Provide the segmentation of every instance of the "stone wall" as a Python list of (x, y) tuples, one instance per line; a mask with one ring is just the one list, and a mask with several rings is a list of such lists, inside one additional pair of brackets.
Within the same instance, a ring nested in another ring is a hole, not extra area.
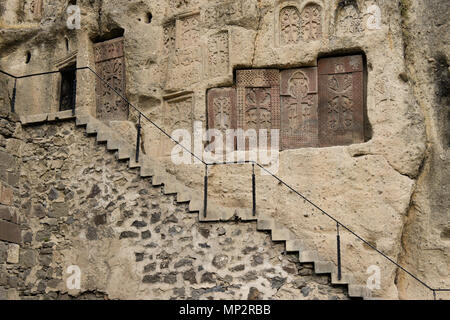
[[(210, 88), (234, 86), (236, 70), (266, 68), (285, 69), (315, 67), (319, 58), (362, 53), (365, 57), (366, 89), (366, 138), (364, 143), (324, 148), (303, 148), (281, 151), (278, 175), (393, 259), (399, 261), (436, 287), (448, 287), (448, 192), (448, 78), (448, 45), (444, 42), (448, 4), (438, 0), (427, 3), (415, 0), (387, 1), (232, 0), (222, 1), (191, 0), (181, 1), (77, 1), (81, 9), (81, 29), (74, 31), (66, 28), (66, 3), (46, 1), (42, 12), (25, 13), (16, 0), (10, 0), (0, 11), (0, 67), (17, 75), (63, 68), (76, 60), (77, 66), (95, 65), (94, 44), (123, 34), (126, 87), (126, 97), (156, 123), (170, 130), (181, 124), (192, 132), (192, 122), (198, 120), (207, 128), (207, 93)], [(267, 177), (257, 174), (258, 212), (272, 215), (320, 250), (329, 259), (335, 258), (335, 224)], [(382, 288), (374, 294), (385, 298), (430, 297), (430, 292), (423, 291), (389, 262), (350, 235), (343, 233), (344, 268), (355, 273), (362, 282), (366, 282), (368, 266), (379, 265), (382, 272)], [(228, 207), (251, 207), (250, 168), (222, 167), (210, 171), (210, 197)], [(16, 110), (24, 115), (58, 110), (59, 78), (55, 75), (20, 81)], [(95, 78), (84, 71), (78, 74), (77, 109), (96, 115)], [(145, 153), (155, 157), (166, 157), (172, 148), (161, 133), (144, 122), (142, 141)], [(203, 182), (203, 166), (175, 166), (168, 160), (167, 170), (191, 187), (201, 190)], [(287, 29), (282, 17), (287, 11), (304, 18), (304, 12), (318, 8), (320, 19), (308, 22), (318, 24), (316, 29), (308, 27), (294, 38), (296, 28)], [(0, 103), (8, 100), (5, 88), (12, 89), (10, 83), (0, 88)], [(374, 4), (380, 9), (380, 20), (369, 12)], [(136, 121), (136, 115), (131, 111), (128, 120)], [(428, 31), (429, 21), (434, 22)]]
[[(4, 299), (11, 296), (14, 292), (7, 289), (17, 287), (17, 281), (18, 277), (24, 277), (17, 271), (17, 266), (19, 262), (19, 253), (22, 242), (21, 228), (22, 216), (20, 208), (20, 201), (19, 192), (20, 184), (19, 180), (21, 167), (20, 149), (22, 144), (21, 135), (21, 127), (17, 115), (0, 111), (0, 271), (0, 299)], [(9, 276), (11, 276), (11, 282), (9, 282)]]
[[(136, 171), (129, 169), (127, 163), (117, 161), (112, 153), (96, 143), (94, 138), (86, 136), (83, 128), (76, 128), (72, 121), (23, 127), (24, 146), (20, 149), (22, 157), (19, 200), (22, 217), (22, 246), (8, 244), (8, 260), (0, 260), (1, 274), (0, 290), (4, 298), (39, 299), (188, 299), (347, 299), (344, 287), (331, 287), (328, 276), (313, 275), (312, 266), (306, 265), (300, 266), (296, 255), (284, 254), (284, 245), (272, 242), (269, 234), (256, 231), (256, 224), (239, 222), (219, 223), (199, 223), (196, 214), (188, 213), (186, 204), (176, 204), (174, 196), (163, 195), (161, 188), (152, 187), (148, 180), (140, 178)], [(81, 271), (81, 290), (68, 289), (66, 283), (71, 274), (67, 274), (67, 267), (77, 265)]]

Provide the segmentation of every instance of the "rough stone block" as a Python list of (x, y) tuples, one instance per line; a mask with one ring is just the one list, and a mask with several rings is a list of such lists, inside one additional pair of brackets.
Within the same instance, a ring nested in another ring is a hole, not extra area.
[(12, 204), (13, 194), (12, 189), (0, 183), (0, 204), (6, 205), (8, 206)]
[(6, 206), (0, 205), (0, 219), (8, 221), (11, 221), (12, 217), (12, 215), (10, 211), (10, 208)]
[(3, 221), (0, 220), (0, 240), (7, 241), (15, 243), (21, 243), (21, 233), (18, 225), (9, 222)]
[(18, 244), (9, 244), (7, 252), (7, 263), (14, 264), (15, 264), (19, 263), (19, 259), (20, 247)]

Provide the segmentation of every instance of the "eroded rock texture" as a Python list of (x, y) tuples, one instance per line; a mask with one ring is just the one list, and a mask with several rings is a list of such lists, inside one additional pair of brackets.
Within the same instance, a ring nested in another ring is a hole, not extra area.
[[(77, 1), (80, 11), (80, 29), (68, 29), (67, 4), (51, 0), (9, 0), (0, 2), (0, 68), (16, 75), (91, 66), (157, 124), (169, 131), (180, 128), (195, 133), (194, 121), (221, 129), (253, 125), (259, 128), (285, 128), (277, 175), (371, 243), (433, 287), (449, 287), (449, 133), (448, 3), (441, 1), (400, 0), (290, 1), (255, 0)], [(191, 216), (138, 181), (67, 124), (30, 127), (23, 138), (14, 121), (1, 116), (0, 149), (11, 164), (0, 178), (6, 186), (6, 207), (27, 219), (22, 231), (24, 262), (40, 264), (29, 272), (5, 264), (20, 280), (2, 280), (6, 288), (20, 288), (18, 292), (11, 289), (8, 295), (42, 296), (52, 290), (51, 299), (63, 294), (64, 267), (80, 258), (86, 273), (86, 297), (130, 298), (134, 297), (199, 298), (216, 297), (253, 298), (318, 296), (327, 298), (335, 294), (320, 288), (324, 280), (308, 278), (307, 289), (295, 290), (296, 277), (293, 263), (273, 258), (281, 253), (261, 233), (251, 232), (257, 252), (242, 253), (250, 225), (219, 224), (199, 226)], [(328, 259), (336, 261), (335, 224), (275, 181), (257, 171), (258, 212), (273, 216), (317, 249)], [(345, 76), (340, 76), (349, 66), (337, 66), (326, 75), (338, 75), (337, 80), (323, 78), (317, 68), (322, 58), (361, 55), (363, 66), (352, 65), (364, 80), (362, 90), (362, 114), (357, 138), (321, 148), (319, 118), (328, 112), (314, 113), (314, 106), (321, 101), (321, 82), (337, 95), (330, 112), (340, 113), (333, 123), (349, 126), (355, 118), (348, 117), (354, 95)], [(382, 298), (432, 298), (431, 293), (346, 231), (342, 231), (343, 269), (354, 273), (361, 283), (368, 281), (367, 269), (375, 264), (381, 271), (381, 287), (372, 293)], [(85, 70), (77, 72), (76, 109), (103, 119), (129, 139), (134, 139), (137, 115), (110, 91), (104, 89), (93, 74)], [(64, 77), (59, 73), (17, 80), (16, 112), (25, 115), (59, 111), (61, 102), (70, 107), (70, 89), (63, 89)], [(251, 172), (249, 166), (216, 167), (210, 170), (210, 197), (226, 207), (251, 207)], [(148, 123), (143, 123), (142, 148), (144, 155), (167, 160), (167, 171), (201, 193), (203, 182), (203, 165), (173, 165), (170, 160), (171, 142)], [(0, 110), (10, 110), (14, 80), (0, 73)], [(252, 85), (240, 86), (239, 74), (246, 70), (251, 74), (280, 73), (278, 86), (258, 75), (244, 81)], [(17, 246), (2, 244), (0, 254), (15, 261)], [(289, 124), (310, 119), (307, 136)], [(159, 248), (166, 242), (185, 256), (166, 250), (164, 259)], [(249, 278), (239, 287), (233, 287), (251, 271), (257, 272), (254, 280)], [(124, 278), (133, 279), (126, 290), (119, 290)], [(274, 272), (262, 275), (269, 260)], [(213, 237), (202, 236), (201, 228), (206, 228)], [(221, 98), (215, 103), (207, 94)]]

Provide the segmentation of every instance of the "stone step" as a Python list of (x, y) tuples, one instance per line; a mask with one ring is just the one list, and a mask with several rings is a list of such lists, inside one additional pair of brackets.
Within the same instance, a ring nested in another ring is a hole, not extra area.
[(259, 218), (257, 222), (257, 230), (272, 230), (275, 226), (275, 222), (273, 219), (265, 218)]
[(123, 142), (117, 139), (111, 138), (113, 139), (108, 139), (107, 144), (107, 149), (112, 151), (114, 150), (118, 150), (122, 143)]
[(366, 286), (362, 285), (361, 285), (352, 284), (348, 285), (348, 293), (350, 297), (355, 297), (370, 298), (371, 296), (371, 292)]
[(92, 121), (92, 120), (88, 122), (86, 128), (86, 132), (89, 134), (96, 134), (98, 130), (98, 123), (96, 121)]
[(331, 283), (334, 284), (352, 284), (354, 280), (353, 275), (346, 273), (342, 273), (341, 276), (341, 280), (338, 279), (338, 277), (337, 272), (333, 272), (331, 276)]
[(152, 177), (154, 174), (154, 169), (150, 166), (146, 164), (142, 166), (141, 165), (140, 172), (140, 176), (144, 178), (148, 177)]
[(203, 200), (195, 199), (196, 200), (191, 200), (189, 204), (189, 212), (200, 212), (198, 213), (203, 214)]
[(130, 158), (129, 164), (129, 168), (131, 169), (135, 168), (139, 168), (141, 167), (141, 163), (140, 162), (136, 162), (135, 159), (135, 154), (133, 154)]
[(117, 159), (120, 160), (127, 160), (131, 158), (132, 156), (132, 151), (131, 151), (129, 146), (126, 146), (122, 145), (118, 147), (120, 148), (119, 149), (117, 153)]
[(111, 134), (110, 130), (106, 130), (103, 128), (97, 131), (97, 135), (96, 139), (98, 143), (107, 142), (110, 138), (111, 140)]
[(163, 189), (163, 193), (166, 195), (171, 194), (177, 194), (178, 190), (178, 186), (179, 184), (176, 180), (175, 178), (169, 178), (165, 180), (165, 181)]
[(304, 241), (300, 239), (295, 239), (291, 240), (287, 240), (286, 243), (286, 251), (289, 252), (301, 251), (304, 250), (305, 246)]
[(327, 273), (331, 274), (334, 272), (335, 268), (335, 266), (333, 262), (329, 261), (315, 261), (314, 265), (314, 269), (316, 274), (327, 274)]
[(279, 228), (275, 227), (276, 228), (272, 229), (271, 238), (272, 236), (272, 241), (283, 241), (295, 239), (295, 235), (288, 229), (283, 227)]
[(89, 115), (84, 114), (80, 115), (77, 115), (76, 120), (76, 125), (78, 126), (82, 126), (87, 125), (91, 118), (91, 116)]
[(204, 222), (205, 222), (228, 221), (234, 217), (235, 209), (233, 208), (229, 208), (218, 205), (212, 201), (209, 201), (207, 205), (207, 214), (205, 218), (204, 213), (202, 210), (199, 214), (199, 221)]
[(180, 188), (180, 189), (177, 193), (176, 201), (179, 203), (184, 203), (188, 202), (193, 198), (192, 196), (192, 192), (189, 191), (185, 188)]
[(160, 173), (156, 173), (152, 178), (152, 185), (155, 186), (159, 186), (163, 185), (166, 178)]
[(236, 217), (243, 221), (257, 221), (258, 218), (257, 211), (255, 216), (254, 217), (252, 208), (235, 208), (235, 213), (234, 213)]
[(300, 251), (299, 256), (299, 262), (304, 263), (310, 263), (319, 260), (317, 251), (313, 250), (303, 250), (305, 251)]

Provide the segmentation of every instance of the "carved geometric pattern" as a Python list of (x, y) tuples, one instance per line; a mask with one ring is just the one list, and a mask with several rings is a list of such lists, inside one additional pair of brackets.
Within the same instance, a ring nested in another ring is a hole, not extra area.
[(299, 41), (301, 29), (300, 20), (300, 16), (299, 12), (297, 8), (293, 6), (288, 6), (283, 8), (280, 12), (280, 35), (281, 45), (297, 44)]
[(304, 8), (301, 14), (301, 29), (302, 37), (304, 41), (310, 41), (319, 39), (322, 35), (322, 20), (321, 13), (322, 15), (321, 7), (316, 4), (307, 4)]
[(25, 21), (33, 22), (36, 21), (40, 21), (42, 17), (43, 5), (43, 4), (42, 0), (26, 0), (21, 4), (23, 5), (23, 9)]
[(166, 57), (167, 56), (174, 50), (175, 46), (175, 21), (173, 21), (163, 26), (163, 53)]
[[(106, 80), (111, 87), (123, 96), (125, 95), (125, 68), (123, 44), (123, 37), (95, 44), (94, 51), (96, 70), (100, 77)], [(126, 120), (128, 117), (128, 106), (124, 100), (119, 97), (116, 93), (100, 80), (96, 79), (97, 118), (108, 121), (113, 120)]]
[(338, 11), (337, 16), (337, 35), (342, 36), (351, 33), (357, 33), (363, 31), (362, 23), (362, 19), (357, 9), (354, 5), (350, 4), (345, 6)]
[(206, 7), (203, 13), (203, 20), (206, 27), (215, 26), (222, 26), (236, 20), (241, 19), (244, 15), (241, 0), (227, 1), (229, 2), (222, 1), (217, 5)]
[(280, 129), (280, 98), (279, 75), (279, 71), (274, 69), (256, 69), (252, 70), (237, 70), (237, 88), (238, 110), (238, 128), (242, 128), (245, 131), (249, 129), (256, 129), (259, 136), (258, 130), (264, 129), (268, 129), (268, 143), (270, 143), (270, 129)]
[(208, 75), (211, 77), (224, 76), (229, 73), (229, 42), (228, 31), (224, 31), (211, 36), (208, 41)]
[(321, 146), (342, 145), (346, 145), (354, 143), (359, 143), (364, 141), (363, 88), (362, 55), (320, 59), (319, 61), (319, 140)]
[(200, 44), (200, 18), (199, 14), (192, 15), (181, 17), (176, 20), (176, 26), (175, 49), (169, 60), (169, 64), (167, 89), (184, 89), (185, 87), (197, 82), (203, 77), (202, 60), (203, 62), (202, 50)]
[(292, 149), (304, 147), (314, 147), (318, 146), (318, 106), (317, 83), (317, 68), (308, 68), (284, 70), (281, 73), (281, 149)]
[(209, 90), (207, 96), (208, 124), (208, 128), (211, 129), (213, 128), (222, 131), (223, 133), (228, 129), (237, 129), (236, 90), (233, 88), (214, 88)]

